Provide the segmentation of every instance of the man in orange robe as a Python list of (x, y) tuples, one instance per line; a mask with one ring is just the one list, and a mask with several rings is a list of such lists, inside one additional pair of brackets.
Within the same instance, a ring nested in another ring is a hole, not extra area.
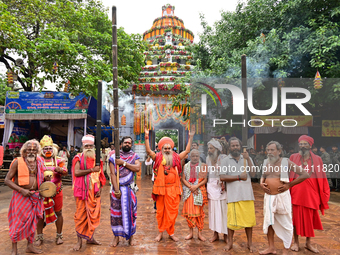
[(207, 165), (200, 161), (200, 154), (197, 149), (193, 149), (190, 154), (191, 154), (191, 160), (184, 167), (182, 178), (183, 186), (183, 199), (184, 203), (183, 207), (182, 216), (186, 218), (190, 231), (189, 235), (184, 239), (188, 240), (193, 238), (193, 228), (196, 227), (198, 228), (198, 238), (202, 241), (207, 240), (202, 236), (202, 232), (204, 224), (205, 213), (204, 212), (204, 205), (208, 204), (207, 192), (205, 186), (207, 182)]
[(145, 127), (145, 141), (147, 154), (155, 161), (154, 168), (154, 178), (153, 195), (156, 199), (157, 212), (156, 216), (158, 224), (159, 233), (155, 240), (155, 241), (159, 241), (163, 238), (163, 233), (166, 229), (171, 239), (176, 242), (179, 240), (174, 234), (175, 229), (174, 228), (175, 223), (178, 213), (180, 200), (180, 196), (182, 193), (182, 187), (180, 182), (181, 164), (181, 160), (190, 152), (191, 144), (195, 131), (189, 133), (190, 139), (185, 151), (179, 154), (178, 154), (173, 151), (174, 143), (172, 139), (168, 137), (164, 137), (158, 142), (158, 146), (161, 151), (156, 154), (155, 152), (151, 151), (149, 143), (149, 130)]
[(87, 135), (83, 137), (82, 141), (84, 149), (83, 153), (74, 157), (72, 165), (73, 183), (74, 194), (77, 208), (74, 217), (76, 231), (77, 233), (78, 241), (73, 250), (78, 251), (82, 246), (82, 239), (86, 239), (88, 244), (93, 244), (100, 245), (100, 243), (93, 238), (95, 229), (99, 226), (101, 213), (101, 189), (105, 184), (106, 180), (104, 175), (102, 161), (100, 166), (95, 166), (95, 161), (94, 138), (92, 135)]

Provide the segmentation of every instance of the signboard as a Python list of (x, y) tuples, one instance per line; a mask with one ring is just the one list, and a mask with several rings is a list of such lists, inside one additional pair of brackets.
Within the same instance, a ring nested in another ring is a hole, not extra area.
[(322, 120), (322, 136), (327, 137), (340, 137), (340, 120)]
[[(311, 116), (251, 116), (251, 119), (255, 121), (251, 121), (251, 125), (253, 126), (264, 127), (272, 127), (293, 126), (297, 127), (308, 126), (313, 126), (313, 117)], [(260, 120), (258, 121), (255, 120)]]
[(0, 128), (4, 128), (5, 116), (4, 111), (5, 113), (5, 108), (4, 106), (0, 106)]
[(76, 113), (82, 114), (87, 113), (88, 105), (88, 97), (81, 93), (75, 97), (72, 93), (60, 92), (20, 92), (8, 91), (6, 95), (6, 101), (5, 112), (11, 114), (15, 113), (26, 114), (78, 114)]

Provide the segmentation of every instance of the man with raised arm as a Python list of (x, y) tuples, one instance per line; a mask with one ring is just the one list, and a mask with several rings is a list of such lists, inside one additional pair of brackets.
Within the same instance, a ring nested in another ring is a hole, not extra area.
[[(324, 173), (329, 169), (324, 169), (322, 161), (320, 157), (314, 154), (311, 150), (314, 140), (311, 136), (303, 135), (298, 140), (300, 149), (299, 153), (296, 153), (290, 156), (290, 160), (298, 165), (303, 167), (310, 177), (305, 181), (299, 185), (295, 186), (290, 189), (292, 201), (292, 205), (294, 233), (294, 243), (291, 248), (294, 252), (299, 250), (299, 241), (298, 236), (305, 236), (306, 238), (305, 248), (315, 253), (319, 253), (318, 249), (311, 245), (311, 237), (315, 237), (314, 229), (323, 230), (323, 228), (318, 210), (324, 215), (324, 210), (329, 208), (328, 203), (330, 195), (330, 190), (326, 174)], [(295, 180), (298, 176), (292, 171), (290, 174), (290, 181)]]
[(191, 145), (195, 132), (194, 128), (189, 134), (190, 138), (185, 151), (179, 154), (178, 154), (173, 151), (174, 143), (172, 139), (168, 137), (163, 137), (158, 143), (159, 148), (161, 151), (156, 154), (155, 152), (151, 151), (149, 141), (149, 130), (145, 127), (145, 142), (147, 154), (155, 161), (154, 168), (154, 177), (153, 196), (156, 197), (156, 202), (157, 212), (156, 216), (158, 224), (159, 233), (155, 240), (156, 241), (160, 241), (163, 236), (163, 232), (167, 231), (173, 241), (177, 242), (179, 239), (174, 235), (176, 218), (177, 218), (180, 200), (180, 196), (182, 193), (182, 188), (180, 180), (180, 174), (182, 170), (181, 165), (181, 161), (190, 151)]
[[(281, 144), (275, 141), (271, 141), (267, 145), (266, 149), (268, 158), (264, 161), (263, 172), (260, 183), (265, 193), (264, 198), (264, 215), (263, 230), (265, 234), (267, 234), (269, 246), (266, 250), (261, 251), (260, 254), (276, 254), (276, 249), (274, 243), (274, 232), (283, 242), (285, 250), (284, 249), (283, 254), (287, 254), (291, 244), (293, 235), (293, 226), (291, 210), (291, 198), (289, 188), (293, 187), (293, 186), (302, 182), (309, 177), (308, 173), (304, 171), (302, 167), (298, 166), (287, 158), (281, 157), (282, 152), (282, 148)], [(289, 172), (292, 171), (297, 173), (300, 177), (289, 183)]]

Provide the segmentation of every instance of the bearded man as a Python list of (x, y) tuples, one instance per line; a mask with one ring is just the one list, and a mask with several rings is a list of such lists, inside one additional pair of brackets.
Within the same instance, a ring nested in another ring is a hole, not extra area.
[[(300, 149), (299, 153), (291, 155), (290, 160), (298, 165), (302, 166), (309, 175), (311, 177), (299, 185), (292, 187), (290, 191), (292, 200), (293, 210), (294, 243), (291, 248), (294, 252), (299, 250), (299, 241), (298, 236), (306, 236), (306, 241), (305, 248), (315, 253), (319, 253), (318, 249), (311, 245), (311, 237), (315, 237), (314, 229), (323, 230), (321, 220), (318, 211), (319, 209), (324, 216), (324, 210), (329, 208), (328, 203), (330, 195), (330, 190), (326, 175), (323, 168), (323, 163), (321, 158), (313, 153), (311, 150), (314, 140), (311, 136), (303, 135), (298, 139)], [(290, 181), (295, 180), (298, 176), (292, 171), (290, 174)]]
[(100, 166), (95, 166), (95, 160), (94, 137), (91, 135), (87, 135), (82, 138), (82, 142), (84, 149), (82, 154), (79, 154), (74, 157), (72, 165), (74, 196), (76, 200), (76, 212), (74, 216), (75, 225), (78, 241), (76, 245), (73, 249), (78, 252), (82, 246), (82, 239), (86, 239), (88, 244), (100, 245), (101, 243), (95, 240), (93, 236), (96, 228), (99, 226), (101, 213), (101, 191), (106, 181), (103, 169), (103, 162), (100, 163)]
[(172, 139), (168, 137), (164, 137), (157, 143), (161, 151), (156, 154), (155, 152), (151, 151), (149, 141), (149, 130), (145, 127), (145, 142), (147, 154), (155, 161), (154, 168), (154, 175), (153, 196), (156, 201), (157, 212), (156, 216), (158, 224), (159, 235), (154, 240), (159, 242), (163, 236), (163, 232), (166, 230), (173, 241), (177, 242), (179, 239), (174, 235), (176, 218), (177, 218), (180, 200), (180, 196), (182, 193), (182, 187), (180, 181), (180, 175), (182, 170), (181, 161), (190, 151), (191, 145), (195, 131), (189, 132), (189, 136), (190, 138), (185, 151), (179, 154), (178, 154), (173, 151), (174, 143)]
[(247, 151), (241, 154), (242, 142), (236, 137), (229, 138), (230, 154), (222, 160), (221, 164), (222, 166), (222, 170), (227, 170), (222, 172), (220, 177), (221, 181), (227, 182), (227, 189), (228, 211), (227, 215), (228, 235), (228, 241), (226, 251), (232, 249), (233, 245), (233, 237), (235, 230), (243, 229), (244, 227), (247, 238), (247, 246), (250, 252), (253, 252), (252, 237), (252, 231), (256, 223), (254, 201), (254, 196), (250, 177), (254, 177), (256, 173), (253, 162)]
[[(275, 141), (271, 141), (267, 145), (266, 149), (268, 157), (264, 162), (263, 174), (260, 181), (260, 184), (265, 193), (264, 198), (264, 213), (263, 230), (265, 234), (267, 234), (269, 246), (266, 250), (260, 252), (260, 254), (276, 254), (276, 249), (274, 243), (274, 232), (283, 242), (285, 248), (282, 254), (287, 254), (291, 244), (293, 235), (293, 225), (291, 211), (291, 198), (289, 189), (297, 184), (301, 183), (309, 177), (308, 173), (287, 158), (281, 158), (282, 150), (281, 144)], [(289, 172), (294, 172), (300, 176), (291, 182), (289, 182)]]
[[(46, 225), (56, 222), (55, 223), (57, 229), (56, 238), (56, 244), (59, 245), (63, 243), (62, 236), (63, 220), (62, 209), (63, 203), (62, 180), (62, 176), (67, 175), (67, 170), (65, 162), (61, 157), (57, 157), (58, 150), (54, 144), (52, 138), (46, 135), (41, 139), (40, 144), (42, 149), (41, 154), (46, 168), (44, 173), (44, 177), (53, 182), (57, 186), (56, 195), (53, 197), (44, 199), (45, 219)], [(35, 245), (40, 246), (44, 239), (43, 237), (44, 219), (40, 219), (37, 226), (37, 235)]]
[(208, 204), (207, 194), (205, 186), (207, 182), (207, 165), (200, 161), (200, 153), (196, 148), (190, 151), (191, 156), (191, 160), (184, 167), (182, 178), (183, 188), (183, 199), (184, 203), (183, 207), (182, 214), (186, 219), (190, 230), (189, 235), (184, 239), (188, 240), (193, 238), (193, 228), (196, 227), (198, 228), (198, 239), (202, 241), (206, 240), (202, 235), (202, 230), (203, 230), (205, 214), (204, 211), (204, 205)]
[(21, 147), (21, 157), (16, 158), (12, 163), (9, 171), (5, 179), (5, 184), (13, 190), (12, 198), (10, 203), (8, 215), (9, 225), (9, 232), (12, 242), (12, 254), (17, 254), (17, 242), (25, 238), (28, 240), (26, 251), (28, 253), (43, 253), (34, 247), (33, 244), (36, 228), (38, 220), (43, 218), (43, 200), (39, 195), (38, 191), (41, 184), (44, 180), (44, 165), (42, 159), (38, 156), (40, 152), (40, 146), (38, 140), (29, 140)]
[[(131, 186), (134, 182), (135, 173), (140, 171), (140, 167), (139, 156), (131, 150), (133, 143), (132, 137), (127, 136), (122, 138), (121, 142), (122, 146), (122, 150), (120, 150), (120, 158), (116, 159), (114, 152), (109, 159), (109, 163), (111, 174), (111, 191), (110, 202), (111, 226), (114, 236), (111, 246), (114, 247), (118, 246), (120, 236), (129, 240), (129, 244), (133, 246), (137, 243), (132, 238), (136, 231), (137, 205), (137, 198), (135, 193), (131, 188)], [(116, 164), (119, 165), (119, 186), (118, 188), (117, 177)]]
[(219, 240), (219, 233), (224, 234), (224, 240), (227, 244), (227, 236), (228, 232), (227, 225), (227, 195), (224, 183), (220, 181), (219, 173), (218, 172), (221, 166), (221, 162), (226, 156), (225, 154), (221, 154), (223, 148), (220, 142), (215, 139), (213, 139), (208, 142), (208, 156), (206, 161), (209, 171), (209, 176), (207, 184), (208, 201), (209, 215), (209, 228), (214, 231), (212, 238), (208, 241), (213, 242)]

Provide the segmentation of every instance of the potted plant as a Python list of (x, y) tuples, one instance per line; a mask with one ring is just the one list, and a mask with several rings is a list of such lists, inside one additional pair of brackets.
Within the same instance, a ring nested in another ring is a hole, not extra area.
[(171, 62), (167, 62), (166, 65), (166, 69), (167, 71), (171, 71)]
[(160, 64), (160, 71), (165, 71), (165, 64), (166, 63), (162, 62)]

